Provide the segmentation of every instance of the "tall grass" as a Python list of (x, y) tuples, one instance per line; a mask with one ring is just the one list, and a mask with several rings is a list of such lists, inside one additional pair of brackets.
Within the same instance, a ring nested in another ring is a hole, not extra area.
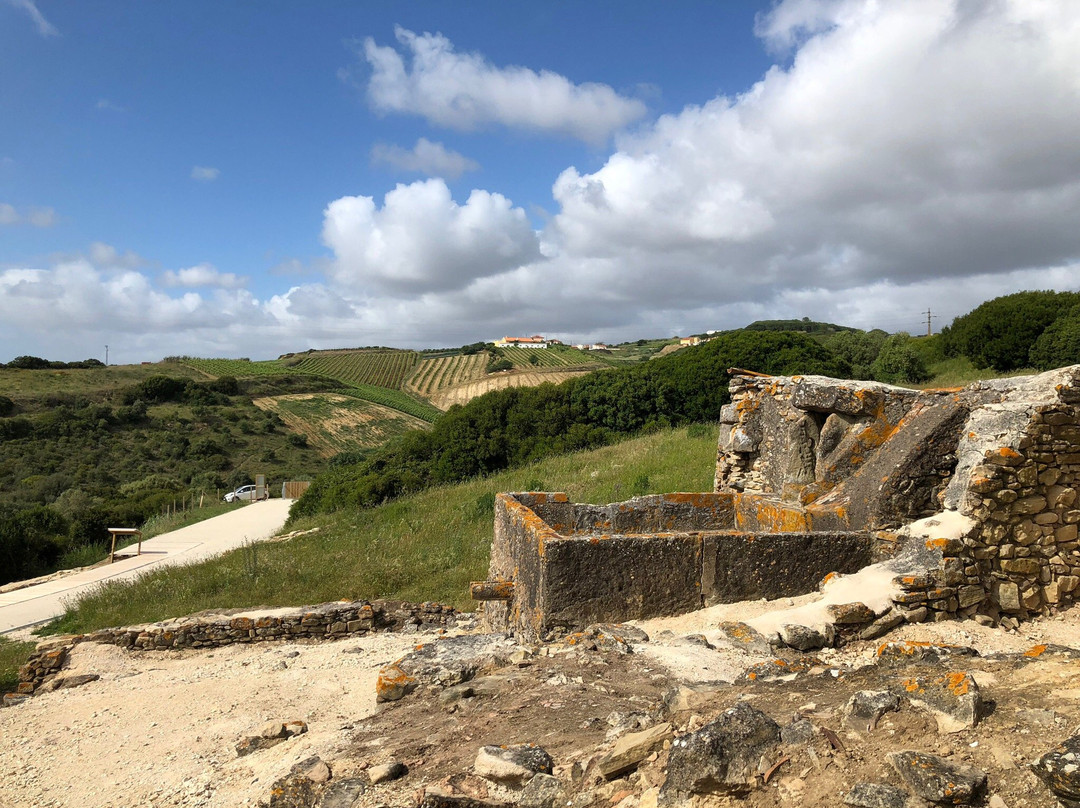
[(0, 695), (14, 691), (18, 682), (18, 670), (26, 661), (36, 644), (32, 642), (23, 642), (13, 641), (0, 635)]
[(575, 502), (605, 503), (647, 493), (711, 490), (716, 446), (715, 428), (693, 427), (664, 431), (593, 451), (560, 456), (527, 467), (452, 486), (439, 487), (371, 509), (313, 517), (294, 526), (298, 530), (318, 527), (320, 531), (285, 541), (248, 546), (194, 566), (162, 568), (131, 581), (107, 583), (81, 599), (44, 632), (84, 632), (104, 627), (148, 622), (215, 608), (303, 605), (344, 598), (390, 597), (417, 601), (434, 600), (469, 609), (468, 582), (486, 577), (491, 540), (494, 496), (498, 491), (533, 490), (565, 491)]
[(923, 389), (956, 387), (965, 386), (977, 381), (989, 379), (1031, 375), (1039, 372), (1031, 368), (1002, 373), (989, 368), (977, 369), (966, 356), (947, 359), (934, 363), (929, 367), (932, 377), (929, 382), (916, 386)]

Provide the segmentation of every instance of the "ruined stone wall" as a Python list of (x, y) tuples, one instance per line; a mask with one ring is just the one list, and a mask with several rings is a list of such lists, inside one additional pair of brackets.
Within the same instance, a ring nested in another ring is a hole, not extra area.
[(736, 375), (732, 383), (733, 403), (725, 410), (718, 453), (716, 483), (778, 500), (798, 499), (812, 516), (823, 507), (845, 512), (850, 528), (896, 527), (911, 542), (940, 556), (930, 569), (900, 579), (897, 607), (914, 620), (980, 616), (1012, 625), (1018, 619), (1072, 602), (1080, 586), (1077, 492), (1080, 478), (1080, 367), (1069, 367), (1035, 376), (979, 382), (959, 390), (910, 391), (877, 384), (806, 377), (780, 378)]
[(792, 530), (767, 534), (737, 530), (738, 498), (728, 494), (656, 495), (605, 506), (572, 504), (563, 493), (498, 494), (490, 579), (514, 584), (504, 590), (507, 600), (484, 603), (484, 621), (490, 630), (514, 630), (519, 637), (532, 640), (563, 631), (579, 630), (593, 623), (631, 620), (683, 613), (717, 603), (798, 595), (813, 590), (829, 572), (854, 572), (872, 561), (876, 537), (864, 532), (805, 530), (803, 521), (794, 520)]
[(454, 608), (436, 603), (412, 603), (401, 601), (342, 601), (311, 606), (260, 611), (233, 610), (229, 613), (201, 614), (147, 625), (104, 629), (84, 635), (63, 636), (42, 642), (21, 669), (18, 695), (30, 695), (59, 675), (67, 660), (68, 652), (78, 642), (93, 642), (115, 645), (135, 651), (146, 651), (213, 647), (254, 642), (340, 639), (349, 636), (363, 636), (374, 631), (416, 631), (429, 628), (452, 627), (459, 615)]

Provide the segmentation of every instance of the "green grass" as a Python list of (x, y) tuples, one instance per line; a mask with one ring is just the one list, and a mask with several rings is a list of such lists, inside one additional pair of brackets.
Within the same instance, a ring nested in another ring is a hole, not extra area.
[(36, 643), (12, 641), (0, 635), (0, 695), (15, 691), (18, 681), (18, 668), (26, 663), (30, 653), (34, 650)]
[(391, 597), (417, 601), (434, 600), (469, 609), (468, 582), (486, 577), (491, 543), (494, 493), (501, 491), (528, 490), (564, 491), (576, 502), (608, 503), (647, 493), (711, 490), (716, 452), (715, 428), (694, 427), (664, 431), (597, 450), (560, 456), (520, 469), (456, 485), (439, 487), (376, 508), (314, 517), (293, 526), (298, 530), (319, 527), (319, 532), (278, 543), (252, 545), (195, 566), (160, 569), (132, 581), (108, 583), (77, 602), (63, 617), (44, 629), (43, 633), (84, 632), (104, 627), (149, 622), (215, 608), (302, 605), (344, 598)]
[(922, 389), (964, 386), (980, 380), (1030, 375), (1039, 372), (1031, 368), (1027, 368), (1005, 373), (1000, 373), (990, 368), (977, 369), (966, 356), (946, 359), (933, 364), (929, 367), (932, 377), (928, 382), (917, 386)]
[(178, 378), (205, 379), (203, 375), (191, 368), (172, 363), (156, 363), (145, 365), (113, 365), (97, 368), (56, 370), (27, 370), (0, 368), (0, 393), (9, 397), (18, 405), (29, 405), (30, 411), (52, 406), (39, 401), (51, 396), (71, 396), (98, 401), (119, 390), (130, 387), (156, 375), (167, 375)]

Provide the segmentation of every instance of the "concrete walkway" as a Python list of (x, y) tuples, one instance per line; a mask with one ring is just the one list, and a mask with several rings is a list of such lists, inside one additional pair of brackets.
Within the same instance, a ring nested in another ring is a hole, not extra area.
[[(236, 510), (142, 542), (142, 554), (27, 587), (0, 594), (0, 636), (46, 622), (62, 614), (66, 603), (104, 581), (132, 578), (143, 572), (163, 565), (192, 563), (220, 554), (249, 542), (269, 538), (284, 525), (293, 499), (272, 499), (265, 501), (236, 506)], [(123, 552), (136, 552), (134, 545)]]

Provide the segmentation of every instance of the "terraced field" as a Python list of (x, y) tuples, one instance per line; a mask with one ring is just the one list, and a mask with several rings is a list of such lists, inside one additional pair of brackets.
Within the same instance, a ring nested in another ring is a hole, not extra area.
[[(599, 361), (596, 356), (571, 348), (557, 346), (546, 349), (524, 348), (517, 347), (499, 348), (499, 353), (517, 366), (524, 367), (570, 367), (580, 365), (591, 365), (596, 366), (603, 363)], [(531, 360), (534, 356), (537, 361), (534, 366)]]
[(420, 356), (416, 351), (392, 350), (365, 350), (318, 353), (309, 356), (292, 366), (293, 371), (331, 377), (352, 384), (369, 385), (395, 390), (401, 389), (405, 380), (411, 373), (420, 360)]
[(485, 368), (488, 358), (486, 353), (447, 356), (423, 359), (406, 382), (406, 388), (428, 399), (439, 390), (482, 378), (485, 374)]
[(572, 378), (594, 372), (590, 369), (554, 368), (552, 369), (498, 373), (451, 387), (441, 389), (429, 396), (429, 400), (441, 410), (445, 410), (454, 404), (463, 404), (474, 398), (490, 391), (511, 387), (534, 386), (547, 382), (557, 384)]
[(427, 422), (390, 408), (349, 396), (331, 393), (306, 393), (255, 399), (253, 403), (262, 410), (275, 413), (285, 422), (291, 431), (301, 434), (326, 458), (340, 452), (380, 446), (389, 439), (411, 429), (429, 427)]

